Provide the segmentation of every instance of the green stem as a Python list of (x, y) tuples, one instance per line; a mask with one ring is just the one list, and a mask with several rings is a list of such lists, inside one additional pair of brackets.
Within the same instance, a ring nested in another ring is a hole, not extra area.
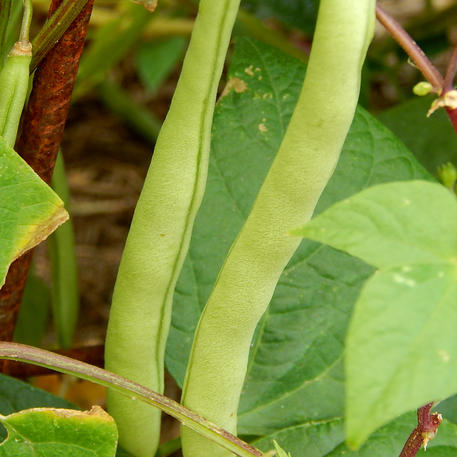
[(47, 53), (57, 42), (63, 35), (67, 29), (80, 13), (86, 4), (88, 0), (64, 0), (60, 6), (48, 20), (34, 39), (32, 43), (34, 51), (31, 66), (31, 73), (36, 68)]
[(89, 364), (44, 350), (16, 343), (0, 342), (0, 358), (37, 365), (93, 382), (113, 390), (132, 399), (138, 399), (161, 410), (175, 418), (187, 427), (216, 443), (240, 457), (262, 457), (262, 452), (245, 442), (171, 399), (115, 374)]
[[(48, 243), (51, 263), (52, 283), (52, 297), (54, 324), (60, 348), (66, 348), (71, 347), (79, 311), (79, 303), (78, 282), (73, 224), (69, 221), (57, 229), (48, 239)], [(52, 187), (62, 200), (67, 208), (69, 204), (69, 192), (62, 154), (59, 150), (52, 179)]]
[(1, 0), (0, 3), (0, 69), (3, 67), (6, 56), (9, 50), (6, 42), (8, 21), (10, 17), (11, 5), (12, 0)]
[(23, 16), (21, 28), (20, 32), (19, 41), (24, 42), (29, 42), (29, 34), (32, 17), (33, 9), (32, 0), (23, 0)]

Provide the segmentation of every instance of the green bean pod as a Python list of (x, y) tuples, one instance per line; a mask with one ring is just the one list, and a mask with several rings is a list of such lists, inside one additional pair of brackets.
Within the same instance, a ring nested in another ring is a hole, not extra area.
[(9, 146), (14, 147), (18, 128), (22, 112), (27, 95), (29, 82), (29, 71), (32, 54), (31, 44), (27, 41), (17, 41), (8, 56), (4, 66), (0, 72), (0, 134)]
[[(160, 132), (143, 190), (137, 205), (116, 281), (106, 340), (106, 368), (159, 392), (163, 391), (164, 352), (171, 318), (171, 305), (175, 285), (188, 248), (193, 222), (204, 192), (207, 172), (211, 127), (217, 89), (240, 0), (201, 0), (190, 43), (169, 112)], [(153, 457), (157, 447), (160, 425), (160, 412), (139, 402), (108, 392), (108, 410), (114, 416), (119, 429), (121, 445), (135, 457)]]
[[(303, 87), (293, 115), (277, 155), (263, 184), (249, 216), (230, 250), (197, 326), (185, 380), (182, 399), (183, 404), (231, 432), (236, 434), (236, 421), (239, 399), (246, 372), (250, 345), (256, 325), (267, 308), (280, 275), (301, 241), (289, 235), (291, 230), (304, 224), (310, 219), (319, 198), (334, 170), (354, 114), (359, 94), (361, 69), (374, 28), (375, 0), (321, 0), (311, 54)], [(232, 454), (206, 441), (193, 432), (182, 428), (182, 450), (185, 457), (225, 457)]]

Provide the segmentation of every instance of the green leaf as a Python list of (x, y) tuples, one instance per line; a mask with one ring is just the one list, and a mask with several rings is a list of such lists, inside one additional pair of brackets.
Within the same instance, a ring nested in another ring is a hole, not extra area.
[(416, 263), (437, 263), (457, 261), (456, 253), (457, 249), (457, 204), (455, 196), (441, 185), (422, 181), (415, 181), (406, 183), (391, 183), (372, 187), (336, 204), (294, 233), (316, 241), (324, 243), (353, 255), (378, 268), (383, 268)]
[(422, 98), (415, 98), (379, 114), (378, 118), (400, 138), (429, 172), (436, 175), (438, 166), (449, 161), (457, 165), (457, 137), (445, 111), (440, 109), (430, 117), (425, 117), (434, 97), (429, 96)]
[(0, 269), (0, 288), (3, 284), (8, 268), (12, 261), (39, 243), (68, 218), (67, 214), (60, 199), (6, 143), (0, 138)]
[(405, 412), (433, 400), (444, 398), (457, 393), (457, 348), (454, 331), (457, 326), (457, 315), (455, 311), (457, 288), (457, 231), (457, 202), (454, 195), (440, 185), (421, 181), (394, 183), (375, 186), (329, 208), (299, 231), (308, 238), (323, 242), (356, 256), (380, 268), (364, 286), (357, 301), (346, 341), (346, 422), (348, 441), (355, 447), (359, 446), (374, 429)]
[[(75, 405), (64, 399), (51, 394), (45, 391), (32, 386), (29, 384), (11, 377), (0, 374), (0, 414), (6, 415), (26, 409), (45, 407), (55, 408), (78, 409)], [(116, 457), (130, 457), (123, 449), (118, 448)], [(7, 436), (5, 430), (0, 425), (0, 440), (4, 440)]]
[[(182, 383), (194, 330), (224, 259), (247, 215), (284, 134), (298, 95), (305, 69), (303, 64), (270, 47), (249, 39), (237, 40), (229, 74), (228, 88), (216, 107), (207, 190), (195, 223), (190, 250), (175, 292), (172, 327), (167, 347), (167, 367), (178, 382)], [(359, 260), (326, 246), (305, 239), (281, 277), (269, 308), (258, 327), (252, 346), (245, 384), (239, 411), (239, 433), (259, 436), (311, 421), (341, 417), (344, 412), (344, 379), (342, 365), (343, 343), (352, 307), (364, 282), (374, 270)], [(386, 129), (363, 109), (358, 109), (337, 168), (318, 205), (317, 212), (321, 212), (333, 203), (372, 185), (393, 180), (430, 179), (428, 175), (404, 146)], [(299, 456), (295, 450), (278, 440), (295, 457)]]
[(347, 337), (346, 346), (346, 398), (347, 406), (346, 421), (348, 442), (356, 448), (376, 428), (406, 411), (416, 408), (432, 400), (445, 398), (457, 392), (456, 374), (457, 346), (455, 342), (455, 331), (457, 320), (455, 310), (457, 287), (457, 270), (455, 266), (435, 264), (398, 267), (379, 271), (366, 283), (357, 302)]
[(175, 37), (162, 41), (153, 41), (143, 44), (139, 49), (137, 58), (138, 66), (138, 73), (141, 80), (146, 88), (150, 93), (154, 93), (173, 70), (176, 66), (183, 53), (186, 40), (182, 37)]
[(0, 421), (8, 431), (8, 438), (0, 446), (0, 457), (34, 457), (38, 456), (55, 457), (71, 456), (76, 457), (113, 457), (116, 451), (117, 439), (117, 430), (114, 420), (99, 407), (93, 407), (90, 411), (86, 412), (64, 409), (40, 408), (21, 411), (7, 416), (0, 416)]
[[(344, 442), (344, 424), (342, 418), (335, 418), (331, 420), (301, 424), (275, 433), (254, 441), (254, 445), (264, 451), (272, 449), (272, 440), (278, 440), (280, 444), (290, 450), (292, 457), (372, 457), (376, 456), (389, 457), (398, 456), (408, 437), (416, 425), (416, 414), (408, 413), (375, 432), (359, 450), (351, 450)], [(429, 442), (426, 453), (422, 448), (418, 453), (416, 457), (446, 457), (455, 456), (457, 451), (457, 425), (443, 420), (435, 438)]]
[[(24, 409), (40, 407), (75, 408), (70, 402), (23, 382), (5, 375), (0, 374), (0, 414), (5, 415), (20, 411)], [(0, 440), (6, 438), (6, 434), (1, 426), (0, 431)]]
[(319, 0), (244, 0), (241, 5), (248, 10), (253, 12), (262, 19), (273, 18), (277, 18), (287, 24), (300, 29), (306, 33), (311, 34), (314, 29), (319, 4)]

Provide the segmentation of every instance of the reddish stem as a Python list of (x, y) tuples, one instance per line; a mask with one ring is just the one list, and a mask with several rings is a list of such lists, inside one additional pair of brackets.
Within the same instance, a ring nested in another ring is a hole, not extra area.
[(446, 108), (447, 113), (457, 135), (457, 109)]
[(444, 91), (454, 90), (454, 81), (457, 71), (457, 46), (455, 46), (452, 53), (450, 60), (448, 64), (444, 81), (443, 86)]
[[(22, 134), (18, 141), (16, 149), (27, 162), (46, 182), (50, 182), (55, 161), (62, 137), (64, 125), (67, 117), (72, 92), (77, 72), (80, 56), (82, 51), (93, 2), (90, 0), (77, 18), (68, 29), (62, 38), (48, 54), (35, 74), (33, 89), (24, 118)], [(30, 264), (31, 254), (27, 253), (11, 265), (4, 285), (0, 292), (0, 340), (11, 341)], [(61, 0), (53, 0), (50, 9), (49, 16), (60, 6)]]
[[(398, 43), (402, 47), (424, 76), (432, 85), (440, 96), (453, 89), (453, 82), (457, 69), (457, 46), (455, 47), (448, 66), (445, 79), (427, 57), (422, 50), (412, 38), (395, 19), (392, 18), (382, 7), (376, 4), (376, 14), (377, 18), (384, 26)], [(449, 119), (457, 133), (457, 109), (446, 108)]]
[(401, 452), (399, 457), (415, 457), (422, 445), (426, 446), (429, 440), (433, 439), (436, 434), (438, 428), (442, 421), (441, 415), (437, 413), (429, 414), (433, 405), (433, 402), (422, 407), (417, 410), (418, 425), (417, 426), (410, 435)]

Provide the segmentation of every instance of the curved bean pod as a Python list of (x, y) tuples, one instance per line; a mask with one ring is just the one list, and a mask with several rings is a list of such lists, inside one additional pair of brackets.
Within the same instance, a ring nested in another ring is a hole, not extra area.
[[(195, 335), (183, 390), (182, 403), (232, 433), (236, 433), (236, 420), (239, 398), (244, 380), (252, 337), (257, 324), (269, 303), (280, 275), (301, 241), (287, 235), (292, 229), (302, 225), (310, 219), (319, 198), (333, 172), (354, 114), (359, 94), (361, 69), (374, 28), (375, 0), (321, 0), (316, 30), (304, 85), (283, 141), (246, 222), (231, 248), (198, 324)], [(182, 428), (182, 443), (184, 455), (188, 457), (225, 457), (231, 455), (202, 439), (194, 433)]]
[[(144, 187), (137, 205), (116, 282), (106, 341), (106, 365), (108, 369), (159, 392), (163, 392), (163, 370), (165, 346), (171, 317), (171, 305), (175, 284), (188, 249), (193, 221), (202, 198), (206, 182), (211, 125), (217, 89), (230, 37), (240, 0), (200, 0), (198, 14), (182, 70), (169, 112), (159, 135)], [(160, 412), (146, 405), (125, 398), (115, 393), (108, 393), (108, 408), (118, 424), (121, 446), (137, 457), (152, 457), (157, 447), (160, 427)]]

